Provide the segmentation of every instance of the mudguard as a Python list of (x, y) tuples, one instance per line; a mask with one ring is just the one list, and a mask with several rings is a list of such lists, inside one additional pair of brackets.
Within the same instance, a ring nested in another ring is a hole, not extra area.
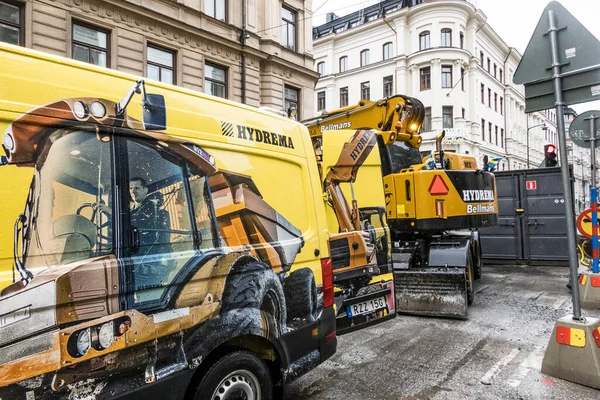
[(467, 267), (470, 247), (470, 238), (461, 238), (455, 237), (448, 240), (442, 240), (430, 243), (429, 248), (429, 252), (428, 263), (429, 267)]

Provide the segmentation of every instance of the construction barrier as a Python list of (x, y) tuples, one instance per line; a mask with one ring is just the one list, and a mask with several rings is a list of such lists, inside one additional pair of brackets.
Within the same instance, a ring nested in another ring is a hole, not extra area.
[(543, 360), (541, 372), (556, 377), (594, 388), (600, 389), (600, 319), (592, 318), (586, 318), (582, 321), (573, 320), (573, 316), (569, 315), (559, 319), (556, 323)]

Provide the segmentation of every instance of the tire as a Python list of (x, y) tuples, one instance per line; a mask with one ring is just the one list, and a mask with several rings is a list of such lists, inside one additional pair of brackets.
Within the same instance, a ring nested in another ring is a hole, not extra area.
[(368, 284), (370, 285), (361, 288), (357, 291), (356, 296), (366, 295), (372, 293), (377, 292), (382, 290), (381, 287), (377, 284)]
[(246, 264), (234, 269), (227, 277), (222, 302), (221, 313), (239, 309), (250, 308), (259, 309), (266, 322), (264, 328), (267, 333), (267, 337), (278, 337), (286, 331), (286, 321), (287, 317), (283, 289), (280, 281), (276, 274), (265, 264), (258, 262)]
[(260, 359), (248, 352), (242, 351), (238, 351), (226, 355), (215, 363), (202, 377), (197, 385), (194, 397), (195, 400), (208, 400), (249, 399), (272, 400), (273, 396), (272, 378), (269, 370), (266, 364)]
[(473, 252), (474, 266), (474, 271), (473, 275), (474, 279), (480, 279), (482, 275), (482, 269), (483, 267), (481, 250), (480, 246), (479, 241), (475, 241)]
[(318, 295), (313, 273), (310, 268), (302, 268), (291, 273), (284, 281), (283, 286), (287, 308), (287, 312), (288, 324), (296, 324), (299, 322), (310, 322), (315, 321), (318, 317)]
[(467, 271), (466, 269), (467, 277), (467, 302), (469, 306), (473, 304), (474, 300), (474, 272), (473, 257), (470, 249), (467, 255)]

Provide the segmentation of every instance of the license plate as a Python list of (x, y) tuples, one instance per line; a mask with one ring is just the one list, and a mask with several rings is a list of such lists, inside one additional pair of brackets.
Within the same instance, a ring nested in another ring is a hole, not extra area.
[(382, 295), (382, 297), (376, 298), (362, 302), (353, 304), (347, 306), (347, 312), (348, 318), (352, 318), (355, 316), (369, 313), (379, 309), (385, 308), (386, 306), (385, 299)]

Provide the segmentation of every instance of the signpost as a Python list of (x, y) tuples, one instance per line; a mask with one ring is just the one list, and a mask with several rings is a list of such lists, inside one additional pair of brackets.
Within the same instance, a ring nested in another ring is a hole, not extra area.
[[(552, 1), (546, 7), (538, 23), (514, 75), (514, 83), (525, 84), (526, 112), (538, 111), (552, 108), (556, 109), (562, 182), (564, 193), (570, 193), (570, 181), (565, 129), (564, 108), (567, 104), (573, 104), (600, 99), (600, 42), (574, 17), (558, 1)], [(558, 377), (600, 389), (600, 350), (593, 339), (600, 326), (600, 318), (582, 318), (578, 279), (578, 262), (576, 252), (575, 227), (572, 196), (565, 196), (565, 216), (567, 228), (567, 239), (573, 306), (573, 314), (561, 318), (557, 321), (542, 364), (542, 372)], [(565, 342), (560, 332), (573, 331), (581, 332), (586, 342), (583, 350)], [(591, 147), (595, 149), (595, 116), (589, 121), (590, 127)], [(586, 374), (580, 373), (581, 365), (585, 365)]]
[[(570, 186), (564, 117), (564, 108), (565, 104), (562, 82), (563, 73), (567, 73), (571, 76), (581, 76), (577, 73), (592, 67), (600, 67), (600, 42), (557, 1), (552, 1), (546, 7), (514, 75), (514, 83), (525, 85), (526, 113), (556, 107), (558, 135), (559, 133), (559, 156), (561, 160), (561, 173), (564, 193), (570, 193)], [(578, 266), (576, 251), (575, 222), (571, 196), (565, 196), (565, 211), (573, 304), (573, 317), (577, 320), (581, 319), (581, 309), (577, 284)], [(589, 100), (585, 95), (571, 102), (577, 103)], [(591, 85), (600, 85), (600, 78)]]
[(591, 176), (590, 199), (592, 207), (590, 215), (592, 223), (592, 235), (591, 233), (593, 256), (593, 261), (592, 272), (596, 273), (600, 272), (598, 253), (598, 213), (596, 179), (595, 156), (595, 150), (600, 144), (600, 140), (597, 140), (597, 126), (596, 121), (600, 116), (600, 111), (595, 110), (585, 112), (577, 116), (573, 121), (570, 127), (569, 135), (576, 145), (586, 148), (590, 148), (591, 158)]
[[(558, 2), (554, 1), (548, 4), (537, 25), (513, 78), (515, 83), (525, 85), (526, 113), (548, 109), (555, 107), (555, 74), (554, 67), (557, 67), (561, 83), (561, 100), (566, 104), (575, 104), (600, 99), (600, 41)], [(551, 52), (549, 46), (554, 39), (555, 47)], [(553, 15), (552, 22), (549, 16), (550, 11)]]

